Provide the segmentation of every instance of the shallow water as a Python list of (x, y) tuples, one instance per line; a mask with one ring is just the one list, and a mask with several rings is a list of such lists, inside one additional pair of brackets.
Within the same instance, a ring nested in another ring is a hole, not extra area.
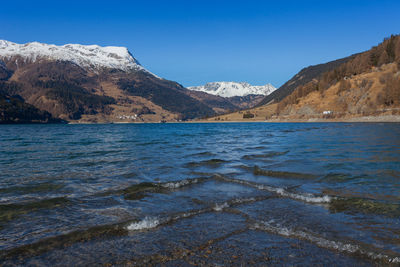
[(400, 264), (400, 124), (366, 123), (321, 123), (303, 124), (236, 123), (216, 124), (47, 125), (0, 125), (0, 264), (11, 265), (168, 265), (306, 265), (367, 266)]

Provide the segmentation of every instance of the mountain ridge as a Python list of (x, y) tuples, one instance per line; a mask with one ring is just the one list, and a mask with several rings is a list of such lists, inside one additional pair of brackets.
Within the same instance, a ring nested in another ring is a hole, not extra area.
[(265, 85), (257, 86), (252, 85), (246, 82), (228, 82), (222, 81), (220, 82), (209, 82), (204, 85), (200, 86), (196, 86), (186, 87), (190, 90), (203, 92), (224, 97), (230, 97), (241, 96), (239, 97), (250, 95), (268, 95), (272, 93), (276, 89), (273, 85), (269, 83)]
[(102, 68), (120, 69), (124, 71), (135, 70), (140, 70), (148, 72), (133, 56), (126, 47), (107, 46), (103, 47), (96, 45), (67, 44), (60, 46), (36, 42), (32, 42), (24, 44), (19, 44), (5, 40), (0, 40), (0, 56), (8, 59), (17, 55), (28, 61), (34, 62), (42, 59), (47, 60), (51, 60), (70, 61), (84, 68), (88, 68), (94, 70), (98, 70)]

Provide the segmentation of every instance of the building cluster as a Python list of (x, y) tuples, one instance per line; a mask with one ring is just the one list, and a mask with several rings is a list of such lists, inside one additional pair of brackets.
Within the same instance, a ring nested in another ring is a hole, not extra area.
[(128, 120), (126, 119), (136, 120), (138, 117), (138, 115), (136, 114), (132, 115), (119, 115), (118, 114), (117, 119)]

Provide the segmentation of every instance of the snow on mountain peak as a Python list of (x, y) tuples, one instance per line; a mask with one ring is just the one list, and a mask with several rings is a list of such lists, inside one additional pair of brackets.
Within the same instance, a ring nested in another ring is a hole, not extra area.
[(268, 95), (277, 89), (270, 84), (268, 84), (261, 86), (253, 86), (246, 82), (211, 82), (202, 86), (198, 86), (188, 87), (190, 90), (206, 92), (207, 93), (224, 97), (244, 96), (252, 94), (257, 95)]
[(0, 40), (0, 57), (10, 58), (14, 56), (20, 56), (29, 61), (33, 62), (41, 59), (50, 60), (70, 61), (82, 67), (97, 70), (103, 68), (108, 68), (119, 69), (124, 71), (135, 70), (142, 70), (146, 71), (125, 47), (119, 47), (109, 46), (103, 47), (96, 45), (67, 44), (62, 46), (58, 46), (50, 44), (46, 44), (37, 42), (33, 42), (24, 44), (19, 44), (4, 40)]

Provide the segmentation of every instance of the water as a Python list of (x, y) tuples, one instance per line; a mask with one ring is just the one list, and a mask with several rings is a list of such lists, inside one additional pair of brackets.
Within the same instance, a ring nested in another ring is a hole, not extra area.
[(221, 124), (60, 125), (0, 125), (0, 264), (9, 265), (170, 265), (304, 265), (367, 266), (400, 264), (400, 124), (381, 124), (319, 123), (311, 124), (227, 123)]

